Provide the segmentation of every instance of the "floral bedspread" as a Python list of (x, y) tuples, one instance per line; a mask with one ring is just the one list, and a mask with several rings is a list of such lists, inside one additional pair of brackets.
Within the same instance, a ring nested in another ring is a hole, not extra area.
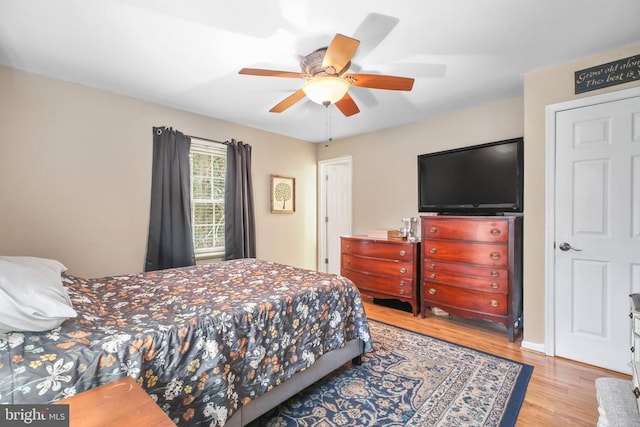
[(322, 354), (343, 346), (348, 339), (360, 338), (370, 350), (368, 323), (357, 288), (346, 278), (253, 259), (244, 259), (205, 265), (122, 276), (93, 279), (65, 276), (64, 281), (78, 316), (47, 332), (18, 332), (0, 335), (0, 403), (47, 403), (64, 398), (127, 375), (133, 377), (178, 425), (222, 425), (238, 408), (308, 367)]

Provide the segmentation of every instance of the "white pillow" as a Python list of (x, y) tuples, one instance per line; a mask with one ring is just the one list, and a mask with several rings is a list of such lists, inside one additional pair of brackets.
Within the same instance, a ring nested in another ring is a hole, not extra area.
[(5, 333), (13, 331), (43, 331), (52, 329), (58, 326), (68, 318), (78, 316), (61, 281), (61, 273), (65, 271), (66, 267), (58, 261), (48, 259), (32, 257), (18, 257), (0, 256), (0, 333)]

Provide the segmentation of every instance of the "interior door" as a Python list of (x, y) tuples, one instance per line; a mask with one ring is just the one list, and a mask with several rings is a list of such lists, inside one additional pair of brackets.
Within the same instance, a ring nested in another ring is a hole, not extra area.
[(340, 236), (351, 234), (351, 157), (325, 161), (321, 162), (319, 169), (320, 191), (320, 216), (319, 220), (320, 230), (319, 270), (336, 274), (340, 274)]
[(629, 293), (640, 292), (640, 96), (626, 99), (556, 112), (555, 265), (555, 335), (556, 355), (617, 371), (629, 373)]

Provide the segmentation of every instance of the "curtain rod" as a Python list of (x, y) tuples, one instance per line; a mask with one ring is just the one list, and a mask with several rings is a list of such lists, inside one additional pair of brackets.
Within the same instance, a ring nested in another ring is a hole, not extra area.
[(228, 144), (228, 141), (226, 142), (210, 139), (197, 136), (190, 135), (186, 135), (187, 137), (192, 138), (198, 139), (210, 142), (222, 144)]

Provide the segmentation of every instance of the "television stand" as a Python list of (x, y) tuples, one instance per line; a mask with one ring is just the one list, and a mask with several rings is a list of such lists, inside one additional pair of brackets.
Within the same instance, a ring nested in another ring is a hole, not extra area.
[(471, 319), (486, 320), (505, 325), (509, 340), (514, 341), (516, 334), (522, 327), (522, 216), (421, 216), (422, 264), (421, 314), (425, 318), (428, 308), (439, 308), (450, 314)]

